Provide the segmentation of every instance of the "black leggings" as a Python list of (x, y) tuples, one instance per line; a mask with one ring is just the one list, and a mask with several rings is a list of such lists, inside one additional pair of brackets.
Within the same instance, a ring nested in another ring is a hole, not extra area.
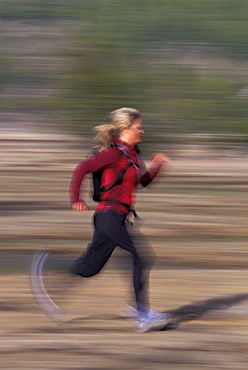
[[(96, 213), (93, 218), (95, 228), (93, 238), (86, 251), (82, 256), (75, 261), (72, 267), (72, 272), (83, 277), (90, 277), (99, 273), (106, 263), (117, 246), (127, 251), (131, 254), (133, 261), (133, 285), (137, 307), (145, 305), (149, 307), (148, 287), (149, 273), (151, 268), (155, 261), (155, 256), (154, 252), (142, 234), (136, 230), (136, 235), (131, 237), (127, 229), (126, 220), (126, 216), (111, 210), (112, 211)], [(134, 230), (131, 231), (132, 235)], [(133, 229), (136, 227), (130, 227)]]

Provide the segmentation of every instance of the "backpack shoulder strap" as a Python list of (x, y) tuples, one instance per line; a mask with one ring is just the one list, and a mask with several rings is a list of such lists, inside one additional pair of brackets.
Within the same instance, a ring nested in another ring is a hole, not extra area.
[[(138, 166), (136, 164), (131, 158), (129, 154), (128, 150), (125, 145), (124, 145), (120, 143), (117, 143), (115, 144), (118, 149), (127, 157), (128, 161), (132, 165), (136, 168), (138, 168)], [(140, 152), (138, 151), (137, 152), (137, 153), (140, 157)]]
[[(112, 188), (117, 185), (121, 183), (126, 172), (130, 166), (134, 166), (134, 168), (139, 169), (139, 168), (136, 164), (131, 158), (128, 151), (127, 147), (123, 144), (119, 143), (115, 143), (115, 145), (118, 149), (128, 160), (128, 162), (126, 166), (121, 168), (118, 173), (116, 177), (111, 184), (107, 185), (108, 186), (101, 187), (101, 183), (102, 171), (100, 171), (93, 173), (93, 185), (94, 189), (93, 196), (93, 200), (99, 202), (101, 199), (101, 197), (104, 193)], [(140, 152), (137, 151), (137, 153), (140, 157)], [(94, 154), (95, 154), (99, 151), (96, 150)]]
[(130, 166), (135, 166), (137, 167), (133, 160), (131, 158), (128, 152), (128, 151), (124, 145), (117, 143), (119, 144), (115, 144), (118, 149), (128, 158), (128, 163), (126, 167), (122, 167), (119, 171), (116, 177), (112, 183), (110, 185), (103, 187), (100, 188), (101, 195), (115, 186), (121, 183), (124, 176), (127, 170)]

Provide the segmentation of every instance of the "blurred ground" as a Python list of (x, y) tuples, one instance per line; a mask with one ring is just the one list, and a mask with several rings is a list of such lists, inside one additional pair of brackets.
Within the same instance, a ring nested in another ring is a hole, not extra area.
[[(141, 334), (136, 332), (122, 311), (123, 303), (128, 297), (129, 283), (116, 268), (115, 258), (100, 275), (73, 289), (65, 304), (73, 324), (67, 328), (59, 328), (44, 315), (34, 301), (29, 286), (28, 265), (31, 252), (38, 247), (51, 248), (53, 255), (74, 258), (80, 253), (91, 237), (91, 214), (80, 215), (71, 211), (68, 202), (68, 189), (71, 173), (76, 164), (87, 154), (88, 143), (82, 138), (26, 128), (10, 130), (6, 127), (1, 129), (1, 231), (0, 252), (1, 257), (0, 294), (1, 327), (0, 351), (1, 369), (228, 369), (246, 369), (248, 361), (248, 325), (247, 256), (248, 217), (247, 201), (248, 167), (247, 154), (243, 151), (191, 146), (170, 148), (168, 153), (173, 159), (167, 177), (162, 177), (152, 187), (141, 190), (137, 203), (137, 209), (143, 221), (141, 228), (151, 241), (158, 255), (158, 262), (151, 275), (151, 304), (160, 311), (170, 311), (175, 313), (175, 328), (169, 331)], [(88, 194), (87, 199), (92, 211), (94, 206)], [(91, 192), (88, 183), (85, 192)]]

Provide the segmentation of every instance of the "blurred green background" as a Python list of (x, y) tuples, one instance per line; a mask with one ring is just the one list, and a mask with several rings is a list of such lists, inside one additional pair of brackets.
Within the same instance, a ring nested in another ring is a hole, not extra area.
[[(247, 149), (248, 129), (248, 0), (15, 0), (0, 0), (0, 218), (0, 325), (1, 331), (0, 346), (1, 368), (8, 369), (152, 369), (247, 369), (248, 317), (247, 303), (248, 215), (248, 153)], [(91, 200), (92, 185), (90, 177), (84, 182), (83, 196), (91, 212), (79, 214), (70, 208), (68, 189), (72, 173), (77, 163), (86, 157), (92, 145), (92, 128), (106, 121), (107, 112), (128, 105), (142, 111), (146, 134), (141, 148), (145, 159), (154, 151), (161, 150), (172, 159), (171, 164), (152, 185), (138, 193), (136, 208), (141, 220), (139, 226), (156, 250), (157, 263), (151, 274), (151, 302), (156, 310), (182, 313), (178, 330), (136, 337), (127, 321), (118, 319), (118, 313), (129, 294), (129, 278), (125, 280), (126, 265), (119, 266), (118, 254), (113, 256), (105, 271), (82, 287), (75, 283), (75, 292), (66, 297), (62, 283), (59, 293), (61, 301), (70, 302), (69, 316), (80, 317), (90, 314), (93, 318), (70, 329), (54, 328), (35, 302), (29, 284), (31, 252), (39, 248), (51, 249), (51, 271), (47, 270), (47, 281), (56, 288), (56, 265), (64, 269), (63, 262), (78, 257), (92, 238), (92, 215), (96, 204)]]
[[(246, 0), (155, 0), (151, 1), (129, 0), (17, 0), (0, 0), (1, 15), (0, 26), (1, 33), (0, 40), (1, 49), (0, 64), (0, 107), (2, 113), (32, 115), (35, 122), (40, 120), (48, 126), (60, 127), (69, 132), (88, 134), (94, 126), (103, 122), (108, 112), (122, 106), (131, 106), (143, 111), (147, 135), (146, 143), (173, 141), (175, 134), (227, 134), (231, 136), (218, 137), (218, 141), (223, 140), (234, 141), (244, 146), (247, 141), (248, 129), (247, 119), (248, 105), (248, 4)], [(190, 140), (200, 140), (198, 136)]]
[[(194, 242), (201, 249), (195, 228), (198, 221), (193, 216), (205, 216), (200, 235), (208, 241), (219, 233), (225, 243), (231, 237), (242, 242), (247, 236), (247, 208), (244, 200), (247, 195), (248, 81), (248, 0), (187, 0), (142, 1), (138, 0), (83, 0), (0, 0), (1, 17), (0, 22), (0, 82), (1, 164), (1, 199), (2, 219), (0, 248), (32, 248), (41, 239), (56, 241), (59, 249), (70, 246), (77, 240), (76, 248), (81, 248), (82, 241), (81, 228), (82, 220), (71, 212), (68, 197), (68, 188), (72, 172), (78, 162), (84, 158), (92, 144), (92, 128), (106, 120), (107, 112), (122, 106), (130, 106), (140, 109), (144, 116), (146, 134), (142, 149), (145, 159), (155, 150), (161, 150), (173, 159), (168, 175), (142, 194), (137, 209), (146, 212), (154, 212), (158, 215), (147, 218), (157, 226), (159, 218), (162, 222), (155, 236), (147, 229), (146, 231), (153, 241), (159, 236), (164, 244), (164, 229), (175, 240), (182, 239), (185, 244), (185, 230), (190, 233), (190, 245)], [(220, 230), (208, 225), (207, 211), (212, 222), (212, 214), (218, 213), (217, 223), (224, 218), (225, 228)], [(84, 238), (91, 239), (90, 217), (86, 214)], [(183, 215), (191, 217), (192, 231), (189, 227)], [(221, 206), (217, 207), (216, 199), (221, 197)], [(90, 194), (91, 183), (84, 193)], [(196, 252), (193, 259), (200, 259)], [(226, 225), (226, 214), (230, 219)]]

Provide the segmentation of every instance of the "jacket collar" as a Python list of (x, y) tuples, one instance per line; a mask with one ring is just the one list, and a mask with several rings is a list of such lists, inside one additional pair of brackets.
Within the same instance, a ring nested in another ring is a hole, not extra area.
[(129, 144), (118, 138), (113, 138), (112, 140), (116, 146), (117, 145), (120, 144), (120, 146), (124, 146), (124, 149), (128, 150), (130, 157), (136, 164), (140, 163), (140, 153), (138, 148), (137, 145), (133, 146), (132, 146)]

